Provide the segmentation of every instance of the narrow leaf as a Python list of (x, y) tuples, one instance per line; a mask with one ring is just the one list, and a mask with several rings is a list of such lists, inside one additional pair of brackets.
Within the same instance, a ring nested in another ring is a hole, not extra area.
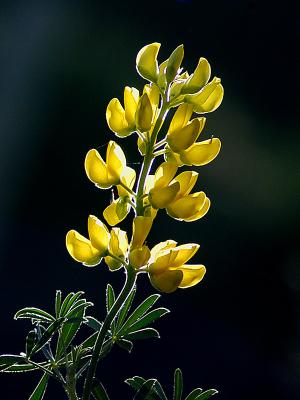
[(62, 294), (61, 290), (57, 290), (56, 292), (55, 303), (55, 308), (56, 318), (58, 318), (60, 313), (61, 303), (62, 298)]
[(36, 387), (34, 391), (31, 395), (29, 399), (30, 400), (42, 400), (43, 398), (47, 387), (49, 376), (47, 373), (44, 373), (44, 374)]
[(185, 400), (195, 400), (199, 395), (200, 394), (201, 394), (203, 390), (201, 388), (197, 388), (195, 389), (187, 396)]
[(39, 351), (52, 337), (58, 330), (60, 328), (64, 321), (64, 318), (60, 318), (55, 321), (51, 323), (48, 327), (43, 333), (41, 337), (37, 342), (33, 348), (32, 350), (32, 354)]
[(131, 352), (133, 347), (133, 343), (131, 341), (124, 339), (120, 339), (116, 341), (116, 344), (130, 353)]
[(136, 391), (138, 391), (146, 381), (147, 380), (143, 378), (138, 376), (134, 376), (133, 378), (129, 378), (125, 380), (125, 384), (126, 383), (130, 386)]
[(72, 306), (84, 292), (82, 291), (80, 291), (76, 293), (72, 292), (67, 295), (62, 304), (60, 310), (59, 316), (62, 317), (69, 311)]
[(100, 381), (94, 379), (92, 389), (92, 393), (93, 397), (97, 400), (109, 400), (109, 397), (103, 385)]
[(0, 356), (0, 371), (4, 370), (13, 365), (17, 363), (25, 362), (24, 361), (24, 357), (19, 355), (15, 355), (5, 354)]
[(87, 316), (85, 319), (84, 323), (94, 330), (98, 332), (101, 328), (103, 324), (103, 323), (99, 321), (95, 318), (91, 316)]
[(155, 398), (155, 394), (156, 394), (153, 388), (154, 385), (156, 381), (156, 379), (149, 379), (143, 384), (134, 397), (134, 400), (144, 400), (151, 396), (151, 400), (153, 399), (154, 400)]
[(93, 306), (93, 303), (84, 301), (77, 305), (73, 308), (69, 309), (69, 311), (65, 314), (65, 318), (71, 318), (69, 317), (74, 316), (78, 313), (80, 314), (80, 312), (79, 312), (81, 309), (85, 309), (91, 306)]
[(65, 324), (63, 325), (61, 330), (59, 334), (59, 338), (57, 343), (56, 358), (57, 359), (58, 359), (66, 352), (68, 347), (72, 341), (78, 331), (83, 319), (85, 311), (85, 308), (81, 308), (78, 312), (73, 315), (72, 318), (76, 318), (80, 319), (77, 322)]
[(183, 387), (183, 379), (181, 370), (178, 367), (175, 371), (174, 376), (174, 397), (173, 395), (174, 400), (181, 400)]
[(129, 317), (122, 327), (118, 333), (122, 335), (123, 333), (127, 331), (127, 329), (139, 319), (147, 312), (149, 308), (151, 308), (158, 299), (161, 296), (158, 294), (153, 294), (143, 301), (133, 312)]
[(196, 396), (196, 400), (207, 400), (209, 397), (213, 396), (213, 395), (218, 393), (218, 391), (214, 389), (210, 389), (206, 391), (201, 394), (197, 397)]
[[(1, 370), (2, 367), (0, 365), (0, 370), (1, 372), (10, 373), (29, 372), (37, 369), (39, 368), (35, 366), (30, 364), (15, 364), (11, 366), (2, 371)], [(41, 366), (48, 367), (50, 364), (46, 362), (42, 362), (44, 363), (40, 363)]]
[(156, 330), (152, 328), (146, 328), (140, 330), (131, 332), (129, 333), (125, 336), (127, 340), (140, 340), (152, 338), (160, 338), (159, 332)]
[(116, 323), (117, 324), (117, 328), (119, 331), (119, 329), (122, 325), (130, 309), (134, 298), (136, 293), (136, 287), (134, 287), (134, 288), (123, 304)]
[(107, 313), (109, 312), (113, 305), (115, 301), (115, 295), (113, 287), (109, 284), (108, 283), (106, 290), (106, 305)]
[(123, 334), (125, 334), (128, 332), (135, 331), (143, 328), (147, 326), (165, 314), (171, 312), (167, 309), (162, 307), (151, 311), (138, 320), (138, 321), (131, 325), (125, 330), (124, 331), (122, 327)]
[(154, 385), (154, 389), (160, 398), (162, 400), (168, 400), (166, 395), (160, 383), (161, 382), (156, 381)]
[(26, 349), (25, 351), (28, 358), (30, 356), (35, 344), (36, 344), (37, 339), (37, 335), (36, 330), (31, 330), (28, 334), (26, 338)]
[(27, 307), (20, 310), (15, 314), (14, 319), (19, 319), (24, 318), (35, 319), (40, 321), (47, 322), (47, 323), (55, 321), (55, 318), (50, 314), (43, 310), (33, 307)]

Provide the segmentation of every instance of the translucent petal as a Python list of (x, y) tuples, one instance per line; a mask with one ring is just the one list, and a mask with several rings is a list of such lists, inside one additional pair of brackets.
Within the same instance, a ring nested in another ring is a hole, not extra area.
[(152, 82), (156, 82), (158, 75), (159, 70), (158, 67), (157, 58), (158, 52), (160, 48), (160, 43), (153, 43), (143, 47), (138, 53), (136, 60), (136, 64), (137, 70), (142, 77)]
[(109, 252), (118, 257), (124, 257), (126, 253), (128, 248), (128, 244), (127, 233), (119, 228), (112, 228), (111, 233), (111, 238), (109, 244)]
[(159, 105), (160, 94), (159, 89), (156, 85), (153, 85), (147, 84), (144, 86), (143, 93), (147, 93), (148, 96), (153, 109), (153, 113), (154, 115)]
[(150, 257), (150, 251), (148, 247), (146, 246), (144, 246), (140, 248), (136, 248), (130, 251), (129, 260), (130, 264), (135, 268), (137, 269), (142, 267), (146, 265)]
[(177, 242), (173, 240), (166, 240), (168, 241), (161, 242), (154, 246), (151, 250), (151, 262), (154, 262), (159, 255), (166, 250), (176, 247)]
[(208, 84), (199, 92), (194, 94), (186, 95), (185, 99), (188, 103), (193, 104), (193, 111), (197, 113), (204, 113), (211, 112), (218, 108), (222, 101), (224, 93), (224, 89), (220, 82), (221, 82), (220, 78), (215, 78)]
[(179, 152), (188, 148), (195, 142), (199, 135), (200, 131), (200, 122), (198, 119), (194, 119), (187, 125), (180, 129), (173, 132), (167, 136), (167, 142), (171, 149), (175, 152)]
[(179, 270), (183, 272), (183, 278), (179, 285), (179, 288), (188, 288), (193, 286), (197, 284), (203, 279), (204, 275), (205, 275), (206, 269), (204, 265), (183, 265), (182, 267), (177, 270)]
[(174, 218), (179, 219), (187, 219), (194, 216), (197, 212), (201, 210), (205, 202), (206, 196), (204, 192), (200, 192), (192, 195), (188, 195), (173, 202), (169, 204), (166, 208), (169, 215)]
[(122, 266), (122, 262), (115, 259), (109, 256), (106, 256), (104, 259), (105, 262), (111, 271), (115, 271), (121, 268)]
[(124, 153), (122, 149), (118, 144), (113, 141), (110, 141), (107, 148), (106, 159), (107, 167), (109, 175), (110, 180), (115, 182), (113, 183), (116, 184), (119, 182), (121, 174), (123, 173), (124, 169), (126, 166), (126, 159)]
[(185, 93), (194, 93), (198, 91), (204, 86), (205, 86), (210, 78), (211, 73), (211, 69), (210, 65), (206, 59), (201, 57), (196, 68), (194, 72), (189, 78), (186, 82), (183, 91)]
[(187, 125), (193, 112), (193, 105), (191, 104), (184, 103), (179, 106), (176, 111), (169, 126), (168, 135), (172, 133), (172, 132), (182, 128)]
[[(128, 188), (132, 189), (134, 185), (136, 177), (136, 173), (135, 170), (127, 166), (126, 166), (123, 171), (120, 178), (121, 182), (127, 186)], [(117, 186), (118, 193), (120, 197), (130, 196), (130, 194), (125, 188), (120, 185)]]
[(221, 141), (217, 138), (213, 138), (211, 139), (195, 143), (188, 149), (180, 153), (180, 158), (183, 163), (187, 165), (191, 165), (200, 166), (205, 165), (212, 161), (217, 156), (219, 152), (221, 147)]
[(149, 274), (151, 284), (158, 290), (162, 292), (169, 293), (173, 292), (177, 289), (181, 282), (183, 278), (183, 272), (179, 270), (175, 270), (177, 271), (166, 271), (165, 273), (157, 274)]
[(211, 205), (209, 198), (206, 197), (203, 207), (196, 213), (193, 216), (183, 219), (187, 222), (192, 222), (197, 220), (203, 217), (208, 211), (210, 207), (210, 203)]
[(139, 99), (139, 91), (133, 87), (130, 87), (126, 86), (124, 90), (124, 99), (125, 113), (125, 117), (129, 127), (133, 130), (135, 130), (135, 116)]
[(94, 248), (95, 247), (98, 251), (102, 257), (107, 250), (110, 237), (110, 236), (109, 232), (107, 228), (99, 219), (94, 216), (90, 215), (88, 219), (88, 229), (90, 240)]
[(101, 261), (101, 257), (98, 250), (92, 246), (91, 242), (83, 236), (78, 233), (78, 232), (74, 230), (70, 230), (66, 236), (66, 246), (68, 251), (72, 258), (88, 266), (92, 266), (97, 265)]
[(148, 96), (145, 92), (141, 97), (139, 101), (137, 109), (135, 119), (136, 117), (136, 125), (137, 129), (141, 132), (149, 132), (151, 128), (153, 115), (153, 110)]
[(105, 163), (100, 155), (96, 149), (91, 149), (87, 154), (85, 160), (85, 170), (87, 175), (90, 180), (98, 186), (104, 189), (108, 188), (112, 186), (113, 182), (109, 177), (107, 167)]
[(163, 162), (157, 169), (155, 173), (154, 180), (154, 188), (157, 189), (167, 186), (174, 177), (176, 173), (178, 168), (176, 163), (172, 162)]
[(178, 182), (174, 182), (174, 183), (166, 187), (165, 187), (158, 189), (154, 189), (149, 192), (149, 201), (153, 207), (157, 209), (162, 208), (166, 208), (174, 199), (180, 187), (179, 183)]
[(188, 243), (190, 244), (186, 244), (178, 246), (170, 250), (169, 268), (174, 269), (175, 269), (181, 266), (187, 262), (198, 250), (200, 246), (199, 244), (193, 243)]
[(141, 248), (149, 233), (151, 229), (153, 220), (150, 217), (138, 216), (133, 219), (132, 239), (131, 244), (131, 249), (137, 248)]
[(121, 137), (125, 137), (134, 131), (135, 125), (131, 126), (128, 123), (125, 116), (125, 112), (120, 102), (117, 98), (113, 98), (109, 103), (107, 107), (106, 114), (106, 119), (109, 127), (117, 136)]
[(196, 183), (198, 177), (198, 173), (194, 171), (185, 171), (176, 176), (172, 182), (172, 183), (176, 181), (180, 183), (180, 188), (176, 196), (175, 200), (176, 200), (183, 197), (184, 196), (188, 195), (191, 191)]
[(103, 215), (105, 219), (109, 225), (114, 226), (118, 224), (125, 219), (129, 212), (131, 207), (128, 203), (121, 198), (117, 200), (115, 200), (108, 206), (107, 206), (103, 212)]

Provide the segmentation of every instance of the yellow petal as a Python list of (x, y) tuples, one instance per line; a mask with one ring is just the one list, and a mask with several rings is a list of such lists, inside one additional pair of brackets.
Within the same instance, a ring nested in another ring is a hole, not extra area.
[(148, 247), (146, 246), (144, 246), (140, 248), (136, 248), (130, 251), (129, 257), (129, 261), (132, 266), (137, 269), (142, 267), (146, 265), (150, 257), (150, 251)]
[(162, 89), (163, 90), (165, 90), (167, 85), (166, 74), (166, 69), (168, 61), (168, 59), (167, 59), (159, 65), (159, 72), (157, 82), (158, 87)]
[(176, 195), (180, 188), (180, 186), (178, 182), (174, 182), (174, 183), (166, 187), (165, 187), (158, 189), (154, 189), (149, 192), (149, 201), (154, 208), (158, 209), (167, 207), (169, 203), (173, 201)]
[(189, 218), (185, 218), (184, 221), (188, 222), (192, 222), (197, 220), (203, 217), (208, 211), (210, 207), (210, 202), (209, 198), (206, 197), (204, 204), (200, 210), (190, 217)]
[(147, 177), (145, 182), (144, 193), (149, 193), (149, 192), (153, 187), (154, 189), (155, 181), (155, 176), (151, 174), (150, 173)]
[(177, 242), (173, 240), (166, 240), (168, 241), (161, 242), (154, 246), (151, 250), (151, 262), (154, 262), (159, 255), (166, 250), (176, 247)]
[(190, 193), (190, 192), (193, 188), (196, 182), (198, 177), (198, 173), (194, 171), (185, 171), (176, 176), (172, 182), (172, 183), (176, 181), (180, 183), (180, 188), (176, 196), (175, 200), (176, 200), (185, 196)]
[(128, 244), (127, 233), (119, 228), (112, 228), (111, 233), (111, 238), (109, 244), (109, 252), (118, 257), (125, 257), (128, 248)]
[(130, 129), (133, 131), (135, 130), (135, 116), (139, 99), (139, 91), (133, 87), (130, 87), (126, 86), (124, 90), (124, 96), (125, 116), (126, 120)]
[(184, 87), (182, 91), (184, 93), (192, 93), (190, 94), (197, 92), (204, 86), (205, 86), (210, 78), (211, 72), (211, 68), (209, 63), (208, 62), (205, 58), (200, 58), (200, 59), (196, 68), (193, 74), (187, 80)]
[(136, 125), (137, 129), (141, 132), (149, 132), (151, 128), (153, 115), (153, 110), (148, 96), (145, 92), (141, 97), (139, 101), (136, 113)]
[(164, 158), (166, 161), (175, 163), (178, 167), (184, 165), (180, 158), (180, 155), (172, 151), (168, 145), (165, 146), (165, 151)]
[(74, 230), (70, 230), (66, 236), (66, 246), (69, 253), (73, 259), (82, 263), (87, 266), (93, 266), (99, 264), (101, 260), (101, 257), (98, 250), (92, 246), (91, 242), (83, 236), (78, 233), (78, 232)]
[(151, 229), (153, 223), (152, 218), (148, 217), (140, 216), (138, 216), (133, 219), (132, 238), (131, 245), (131, 249), (137, 248), (141, 248), (143, 245)]
[[(126, 166), (123, 171), (120, 178), (120, 181), (130, 189), (132, 189), (134, 185), (136, 177), (136, 173), (135, 170), (127, 166)], [(118, 194), (121, 198), (122, 197), (130, 196), (130, 194), (123, 186), (119, 185), (117, 186)]]
[(170, 250), (169, 268), (174, 269), (176, 269), (181, 266), (185, 264), (198, 250), (200, 246), (199, 244), (193, 243), (189, 243), (187, 244), (181, 245), (174, 248)]
[(221, 103), (223, 98), (224, 92), (223, 87), (220, 82), (221, 82), (220, 78), (215, 77), (213, 80), (197, 93), (188, 95), (185, 96), (185, 101), (193, 105), (193, 111), (197, 113), (204, 113), (211, 112), (217, 109)]
[(197, 212), (201, 210), (205, 203), (206, 196), (204, 192), (200, 192), (192, 195), (188, 195), (173, 202), (169, 204), (166, 208), (168, 214), (172, 217), (176, 219), (184, 220), (194, 216)]
[(110, 237), (109, 232), (106, 226), (99, 219), (94, 216), (90, 215), (88, 219), (88, 229), (90, 240), (94, 248), (98, 249), (98, 250), (101, 256), (103, 256), (106, 252), (108, 248), (108, 245)]
[(203, 279), (204, 275), (205, 275), (206, 269), (204, 265), (183, 265), (182, 267), (177, 270), (179, 270), (183, 272), (183, 278), (179, 285), (179, 288), (188, 288), (193, 286), (197, 284)]
[(136, 67), (139, 74), (144, 78), (152, 82), (156, 82), (158, 75), (159, 70), (158, 69), (157, 57), (160, 47), (160, 43), (153, 43), (143, 47), (138, 53), (136, 60)]
[(176, 111), (173, 117), (169, 127), (168, 134), (169, 135), (174, 131), (176, 131), (182, 128), (187, 125), (193, 112), (193, 105), (191, 104), (184, 103), (179, 106)]
[(104, 259), (105, 262), (111, 271), (115, 271), (121, 268), (123, 264), (122, 263), (122, 262), (115, 259), (109, 256), (106, 256)]
[(167, 142), (171, 149), (175, 152), (179, 152), (187, 149), (195, 142), (199, 135), (205, 123), (204, 117), (202, 121), (203, 126), (201, 126), (199, 119), (193, 119), (189, 124), (182, 128), (178, 130), (172, 132), (171, 134), (167, 135)]
[(152, 106), (153, 112), (154, 115), (159, 105), (160, 94), (159, 89), (156, 85), (154, 85), (147, 84), (144, 86), (143, 93), (147, 93), (149, 99)]
[(180, 153), (180, 159), (183, 163), (187, 165), (191, 165), (200, 166), (205, 165), (212, 161), (217, 156), (219, 152), (221, 147), (221, 141), (217, 138), (213, 138), (211, 139), (195, 143), (191, 147), (184, 151)]
[(183, 45), (179, 45), (172, 53), (169, 58), (168, 61), (166, 71), (166, 76), (167, 82), (171, 82), (175, 78), (177, 74), (184, 56), (184, 47)]
[(107, 206), (103, 212), (103, 215), (105, 219), (109, 225), (114, 226), (118, 224), (125, 219), (128, 214), (130, 210), (130, 205), (122, 198), (117, 199), (119, 200), (115, 200), (108, 206)]
[(101, 188), (106, 189), (112, 186), (113, 182), (109, 177), (107, 167), (105, 163), (100, 155), (96, 149), (91, 149), (87, 154), (85, 160), (85, 170), (88, 177), (91, 181)]
[(134, 131), (135, 126), (129, 126), (125, 116), (125, 112), (120, 102), (117, 98), (113, 98), (109, 103), (107, 107), (106, 113), (106, 117), (107, 123), (109, 127), (117, 136), (121, 137), (125, 137)]
[(155, 173), (154, 180), (154, 187), (155, 189), (159, 189), (164, 187), (167, 186), (174, 177), (176, 173), (178, 168), (175, 162), (163, 162), (157, 169)]
[(114, 184), (117, 184), (120, 180), (120, 178), (126, 166), (126, 159), (123, 151), (119, 145), (113, 141), (110, 141), (107, 148), (106, 159), (107, 167), (109, 175), (110, 180), (114, 182)]
[(176, 271), (167, 271), (163, 273), (159, 274), (149, 274), (150, 281), (154, 288), (162, 292), (169, 293), (173, 292), (177, 289), (181, 282), (183, 277), (183, 272), (179, 270), (174, 270)]

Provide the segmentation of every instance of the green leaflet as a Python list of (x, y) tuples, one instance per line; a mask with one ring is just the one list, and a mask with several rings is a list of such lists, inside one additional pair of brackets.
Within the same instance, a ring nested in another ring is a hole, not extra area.
[(151, 311), (147, 314), (142, 317), (136, 322), (132, 324), (126, 329), (122, 328), (121, 332), (123, 332), (123, 334), (129, 333), (130, 332), (139, 330), (147, 326), (165, 314), (171, 312), (167, 309), (162, 307)]
[[(160, 338), (159, 332), (156, 330), (152, 328), (147, 328), (131, 332), (125, 336), (127, 340), (140, 340), (152, 338)], [(118, 340), (117, 344), (119, 342)]]
[(206, 391), (201, 394), (197, 397), (196, 396), (196, 400), (207, 400), (209, 397), (213, 396), (213, 395), (218, 393), (218, 391), (214, 389), (210, 389)]
[(109, 397), (103, 385), (100, 381), (94, 380), (92, 389), (92, 393), (93, 397), (97, 400), (109, 400)]
[(185, 400), (195, 400), (199, 395), (200, 394), (201, 394), (203, 390), (201, 388), (197, 388), (195, 389), (187, 396)]
[(178, 368), (177, 368), (174, 373), (174, 390), (173, 399), (176, 400), (181, 400), (183, 388), (183, 379), (181, 370)]
[(14, 319), (20, 319), (25, 318), (32, 319), (46, 323), (50, 323), (55, 321), (55, 318), (50, 314), (45, 311), (38, 308), (32, 307), (27, 307), (20, 310), (15, 314)]
[(136, 285), (130, 294), (127, 298), (122, 307), (116, 322), (116, 327), (118, 331), (121, 328), (124, 321), (130, 309), (134, 298), (136, 293)]
[(34, 391), (31, 395), (29, 399), (30, 400), (42, 400), (43, 398), (47, 387), (49, 376), (47, 373), (44, 373), (41, 379), (36, 387)]

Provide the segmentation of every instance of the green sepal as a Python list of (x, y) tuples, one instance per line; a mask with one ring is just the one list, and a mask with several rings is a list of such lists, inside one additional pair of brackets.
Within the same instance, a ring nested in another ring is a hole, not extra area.
[(109, 400), (109, 397), (102, 383), (99, 381), (95, 379), (94, 379), (92, 387), (92, 393), (93, 397), (97, 400)]
[(197, 397), (196, 398), (195, 400), (206, 400), (210, 397), (213, 396), (213, 395), (218, 393), (218, 391), (214, 389), (210, 389), (208, 390), (207, 390), (201, 394)]
[(181, 370), (178, 368), (177, 368), (174, 373), (174, 388), (173, 399), (176, 400), (181, 400), (183, 388), (183, 379)]
[(47, 386), (49, 378), (49, 375), (46, 373), (44, 373), (38, 384), (29, 398), (29, 400), (42, 400), (44, 396)]
[(118, 336), (122, 336), (125, 332), (127, 332), (130, 326), (132, 325), (144, 315), (154, 304), (159, 298), (161, 296), (158, 294), (153, 294), (143, 301), (133, 312), (126, 321), (122, 327), (118, 332), (117, 334)]
[(142, 340), (152, 338), (160, 338), (159, 332), (155, 329), (151, 328), (146, 328), (144, 329), (143, 329), (131, 332), (125, 336), (127, 338), (125, 339), (134, 340)]
[(180, 67), (182, 61), (184, 56), (184, 49), (183, 45), (179, 45), (172, 53), (168, 60), (166, 71), (166, 78), (168, 83), (172, 82), (176, 76)]
[(20, 310), (15, 314), (14, 319), (23, 319), (27, 318), (28, 319), (32, 319), (36, 321), (40, 321), (46, 323), (50, 323), (55, 321), (55, 318), (50, 314), (45, 311), (38, 308), (32, 307), (27, 307)]

